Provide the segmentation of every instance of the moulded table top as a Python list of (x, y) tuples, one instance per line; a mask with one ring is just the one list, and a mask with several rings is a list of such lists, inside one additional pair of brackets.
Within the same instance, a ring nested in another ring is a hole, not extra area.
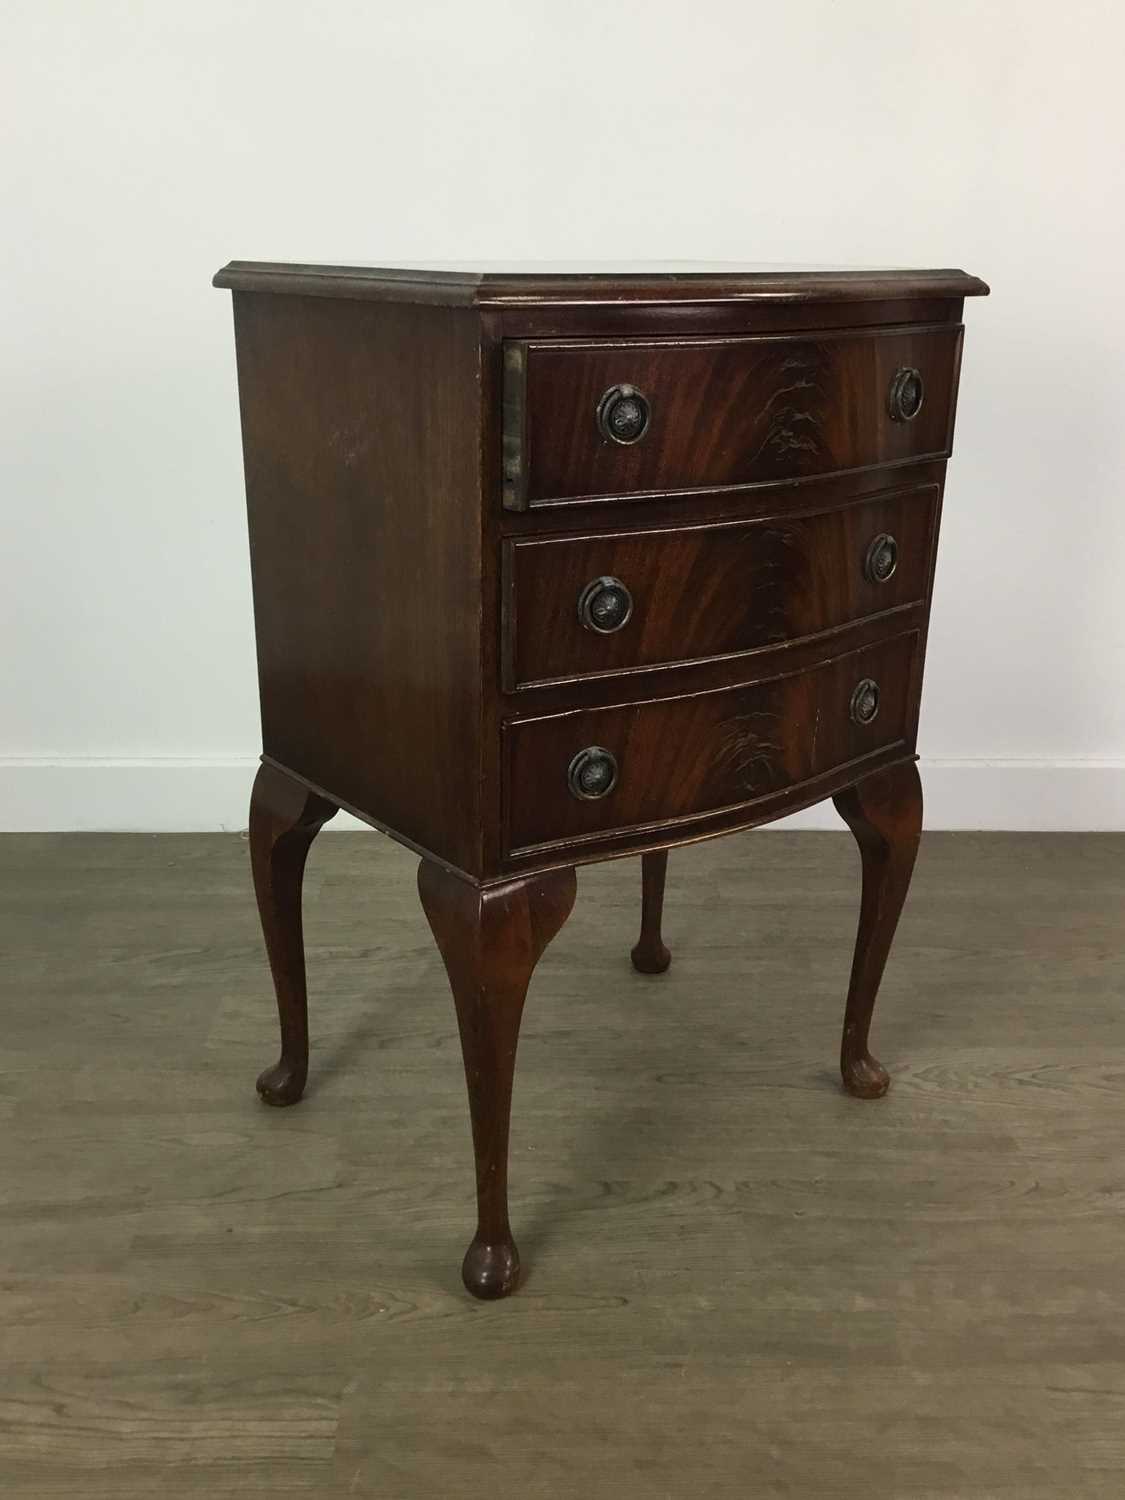
[(985, 282), (958, 269), (859, 268), (702, 261), (513, 261), (379, 263), (356, 261), (334, 264), (234, 261), (215, 274), (214, 285), (232, 290), (498, 307), (557, 304), (764, 300), (798, 302), (849, 299), (987, 295)]

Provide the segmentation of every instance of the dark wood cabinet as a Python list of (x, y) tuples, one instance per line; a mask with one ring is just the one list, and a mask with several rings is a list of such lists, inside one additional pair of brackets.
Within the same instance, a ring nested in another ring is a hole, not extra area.
[(937, 535), (961, 358), (963, 299), (988, 289), (960, 271), (791, 272), (750, 268), (378, 268), (231, 262), (214, 280), (233, 290), (264, 746), (249, 817), (255, 883), (282, 1022), (282, 1057), (258, 1082), (268, 1103), (295, 1103), (307, 1077), (307, 1022), (300, 912), (301, 871), (315, 832), (341, 806), (420, 853), (419, 893), (450, 977), (462, 1039), (477, 1167), (479, 1224), (462, 1269), (474, 1295), (504, 1296), (519, 1278), (505, 1192), (509, 1112), (520, 1015), (535, 962), (571, 910), (577, 864), (631, 852), (643, 853), (642, 934), (632, 958), (641, 972), (661, 973), (670, 960), (659, 930), (669, 846), (753, 826), (831, 795), (859, 842), (863, 869), (861, 914), (840, 1055), (844, 1086), (859, 1097), (878, 1097), (889, 1081), (867, 1046), (873, 1003), (908, 885), (922, 820), (915, 743)]

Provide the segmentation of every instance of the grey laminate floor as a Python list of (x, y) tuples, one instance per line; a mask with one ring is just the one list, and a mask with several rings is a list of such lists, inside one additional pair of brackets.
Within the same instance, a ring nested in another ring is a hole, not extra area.
[(0, 1193), (0, 1491), (5, 1497), (376, 1496), (394, 1500), (775, 1496), (1046, 1500), (1125, 1493), (1125, 838), (927, 835), (877, 1013), (875, 1048), (895, 1077), (885, 1101), (861, 1104), (838, 1091), (834, 1061), (857, 904), (856, 857), (848, 835), (759, 833), (673, 854), (666, 927), (674, 968), (658, 980), (631, 973), (640, 867), (632, 860), (582, 871), (576, 913), (539, 967), (524, 1018), (513, 1139), (513, 1213), (527, 1280), (509, 1303), (480, 1306), (462, 1292), (457, 1267), (472, 1226), (471, 1154), (452, 1004), (414, 892), (414, 859), (377, 836), (325, 833), (313, 850), (306, 886), (315, 1070), (305, 1103), (287, 1112), (258, 1105), (252, 1079), (276, 1051), (273, 1012), (249, 889), (246, 844), (236, 836), (10, 836), (0, 842)]

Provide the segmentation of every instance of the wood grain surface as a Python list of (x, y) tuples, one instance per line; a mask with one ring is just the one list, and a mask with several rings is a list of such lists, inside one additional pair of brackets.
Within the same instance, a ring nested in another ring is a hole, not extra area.
[(236, 299), (235, 316), (264, 752), (276, 763), (415, 844), (473, 874), (480, 869), (481, 699), (490, 680), (482, 665), (477, 332), (473, 314), (453, 309), (245, 295)]
[[(851, 622), (925, 602), (940, 493), (937, 484), (891, 490), (882, 498), (833, 510), (721, 524), (507, 541), (504, 668), (509, 687), (632, 671), (638, 668), (743, 654), (843, 629)], [(609, 634), (585, 626), (577, 608), (584, 589), (605, 575), (620, 581), (631, 594), (632, 610), (624, 624)], [(882, 581), (864, 571), (868, 550), (881, 535), (893, 536), (898, 554), (893, 574)]]
[[(805, 672), (789, 672), (719, 690), (596, 709), (580, 709), (540, 718), (527, 717), (504, 726), (510, 751), (508, 783), (508, 840), (512, 852), (580, 840), (595, 840), (618, 831), (675, 824), (672, 836), (689, 837), (705, 815), (746, 806), (850, 767), (852, 778), (863, 775), (866, 759), (882, 752), (913, 753), (906, 743), (911, 715), (911, 685), (915, 678), (918, 636), (915, 631), (841, 654)], [(574, 756), (589, 746), (601, 747), (616, 758), (617, 784), (603, 797), (581, 801), (568, 788), (567, 770)], [(858, 724), (849, 713), (853, 693), (865, 679), (877, 683), (879, 710), (872, 721)]]
[(689, 302), (732, 302), (741, 307), (757, 302), (793, 304), (929, 296), (952, 298), (989, 294), (985, 282), (958, 269), (870, 269), (806, 268), (749, 263), (685, 261), (577, 262), (425, 262), (387, 267), (362, 262), (344, 266), (233, 260), (216, 273), (212, 284), (222, 288), (358, 299), (368, 298), (448, 305), (538, 308), (541, 304), (575, 306), (624, 303), (661, 306)]
[[(616, 498), (636, 493), (703, 490), (721, 486), (758, 485), (949, 456), (961, 344), (960, 326), (813, 333), (795, 336), (605, 342), (533, 341), (507, 349), (504, 398), (506, 503), (513, 509), (586, 497)], [(619, 384), (639, 388), (652, 410), (647, 432), (639, 441), (624, 445), (605, 439), (595, 418), (602, 395)], [(905, 366), (921, 371), (926, 398), (915, 420), (896, 421), (888, 413), (888, 395), (895, 372)]]
[(835, 1055), (858, 901), (858, 858), (851, 835), (769, 833), (676, 850), (669, 863), (664, 935), (676, 961), (659, 979), (633, 973), (639, 870), (634, 861), (581, 870), (575, 913), (538, 965), (524, 1013), (512, 1132), (511, 1213), (529, 1271), (521, 1292), (500, 1305), (466, 1299), (457, 1272), (474, 1198), (459, 1040), (445, 975), (415, 894), (415, 857), (377, 836), (326, 832), (311, 849), (305, 884), (314, 1063), (306, 1098), (292, 1110), (263, 1109), (252, 1083), (277, 1026), (242, 839), (235, 836), (10, 836), (0, 842), (0, 995), (4, 1041), (0, 1111), (0, 1492), (9, 1500), (275, 1495), (412, 1500), (704, 1497), (864, 1500), (1116, 1500), (1125, 1490), (1125, 1015), (1125, 838), (926, 835), (876, 1012), (873, 1045), (895, 1080), (885, 1100), (861, 1104), (840, 1091)]

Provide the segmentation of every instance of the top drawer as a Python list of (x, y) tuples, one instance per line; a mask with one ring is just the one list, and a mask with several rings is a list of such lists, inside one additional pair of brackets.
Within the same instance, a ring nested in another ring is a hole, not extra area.
[(960, 326), (941, 325), (802, 335), (620, 341), (506, 341), (504, 347), (504, 506), (515, 511), (548, 504), (780, 483), (859, 469), (949, 456), (962, 331)]

